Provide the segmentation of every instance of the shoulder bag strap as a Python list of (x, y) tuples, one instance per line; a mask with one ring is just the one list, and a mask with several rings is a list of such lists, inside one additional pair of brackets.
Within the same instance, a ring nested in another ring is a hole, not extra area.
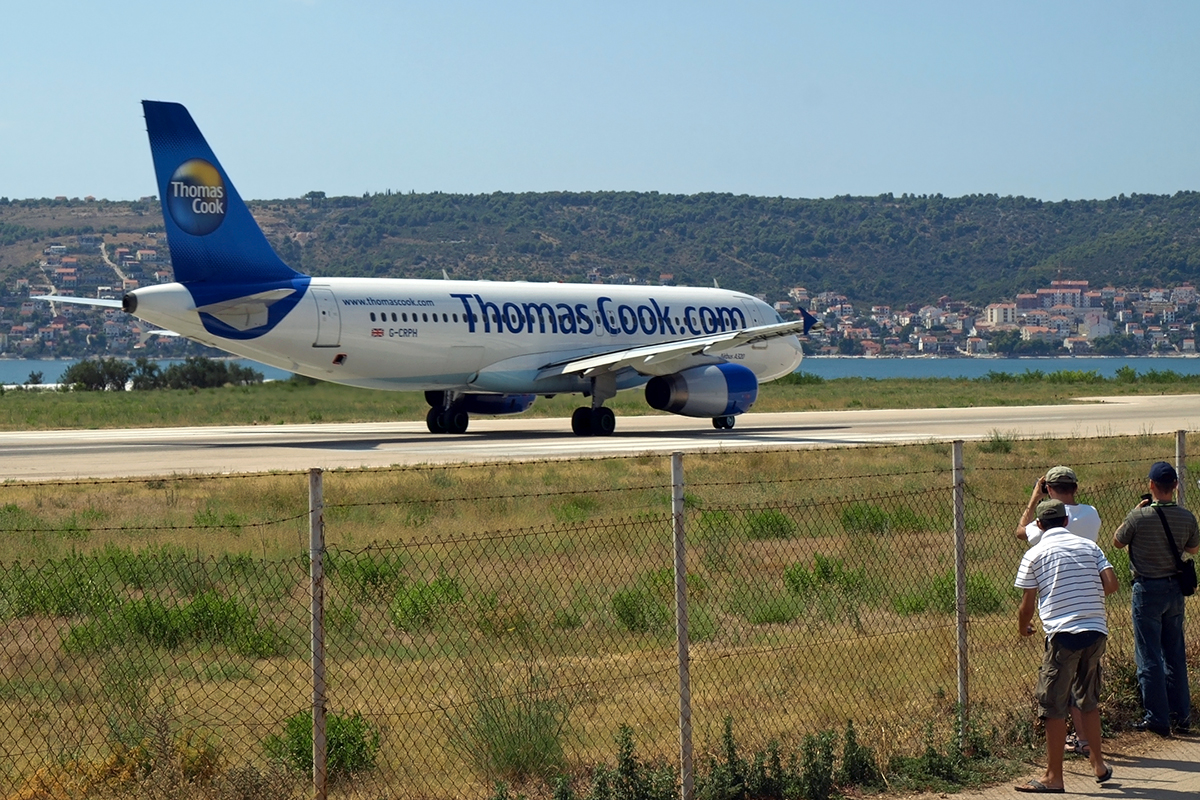
[(1177, 570), (1182, 571), (1184, 567), (1180, 554), (1179, 549), (1174, 539), (1166, 519), (1164, 511), (1158, 506), (1154, 506), (1154, 510), (1157, 512), (1163, 527), (1165, 535), (1174, 557)]

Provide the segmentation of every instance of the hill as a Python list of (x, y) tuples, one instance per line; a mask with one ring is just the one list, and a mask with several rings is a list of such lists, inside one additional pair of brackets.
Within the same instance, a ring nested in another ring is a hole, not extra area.
[[(982, 305), (1042, 287), (1055, 277), (1132, 287), (1200, 282), (1200, 192), (1122, 196), (1106, 200), (1047, 202), (1023, 197), (914, 195), (817, 199), (768, 198), (722, 194), (675, 195), (629, 192), (494, 193), (489, 195), (393, 194), (328, 198), (314, 191), (304, 198), (251, 202), (251, 208), (285, 261), (310, 274), (441, 278), (443, 269), (454, 278), (586, 281), (590, 278), (656, 283), (666, 274), (676, 284), (719, 285), (782, 300), (792, 286), (845, 293), (852, 301), (900, 306), (929, 303), (943, 294)], [(85, 235), (136, 245), (164, 228), (157, 202), (0, 199), (0, 279), (11, 292), (14, 278), (44, 279), (36, 265), (47, 242)]]

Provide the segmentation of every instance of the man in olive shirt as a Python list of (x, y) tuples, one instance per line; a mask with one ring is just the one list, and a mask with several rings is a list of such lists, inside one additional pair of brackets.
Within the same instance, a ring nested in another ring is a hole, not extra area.
[(1178, 552), (1194, 554), (1200, 549), (1200, 529), (1195, 516), (1172, 501), (1179, 479), (1174, 468), (1166, 462), (1157, 462), (1150, 468), (1148, 489), (1153, 500), (1144, 500), (1129, 513), (1114, 535), (1114, 547), (1129, 547), (1133, 580), (1132, 619), (1134, 628), (1137, 675), (1146, 716), (1134, 727), (1168, 737), (1173, 727), (1179, 733), (1190, 732), (1190, 699), (1184, 641), (1184, 598), (1175, 577), (1177, 573), (1176, 560), (1158, 511), (1163, 513)]

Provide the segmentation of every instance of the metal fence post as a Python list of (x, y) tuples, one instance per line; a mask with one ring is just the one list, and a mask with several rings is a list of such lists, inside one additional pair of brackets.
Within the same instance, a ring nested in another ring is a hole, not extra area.
[(313, 800), (325, 800), (327, 793), (326, 692), (325, 679), (324, 614), (324, 577), (323, 492), (322, 469), (314, 468), (309, 470), (310, 520), (311, 649), (312, 686)]
[(674, 452), (671, 456), (673, 533), (674, 553), (676, 625), (679, 684), (679, 721), (681, 796), (682, 800), (692, 800), (694, 792), (689, 655), (689, 631), (687, 597), (685, 546), (683, 465), (681, 452)]
[(1175, 457), (1178, 479), (1177, 498), (1177, 502), (1180, 507), (1186, 508), (1186, 495), (1185, 488), (1187, 483), (1186, 464), (1186, 430), (1177, 430), (1176, 435)]
[(967, 569), (966, 554), (963, 440), (954, 440), (952, 449), (953, 489), (953, 508), (955, 564), (957, 648), (957, 668), (958, 700), (960, 716), (960, 736), (966, 736), (968, 709)]

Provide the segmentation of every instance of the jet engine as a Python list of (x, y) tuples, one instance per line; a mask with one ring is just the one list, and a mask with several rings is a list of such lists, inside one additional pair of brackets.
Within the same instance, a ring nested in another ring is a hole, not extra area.
[(653, 408), (685, 416), (714, 418), (729, 417), (748, 411), (757, 399), (758, 382), (756, 376), (749, 368), (733, 363), (723, 363), (691, 368), (669, 375), (652, 377), (646, 385), (645, 396), (647, 403)]

